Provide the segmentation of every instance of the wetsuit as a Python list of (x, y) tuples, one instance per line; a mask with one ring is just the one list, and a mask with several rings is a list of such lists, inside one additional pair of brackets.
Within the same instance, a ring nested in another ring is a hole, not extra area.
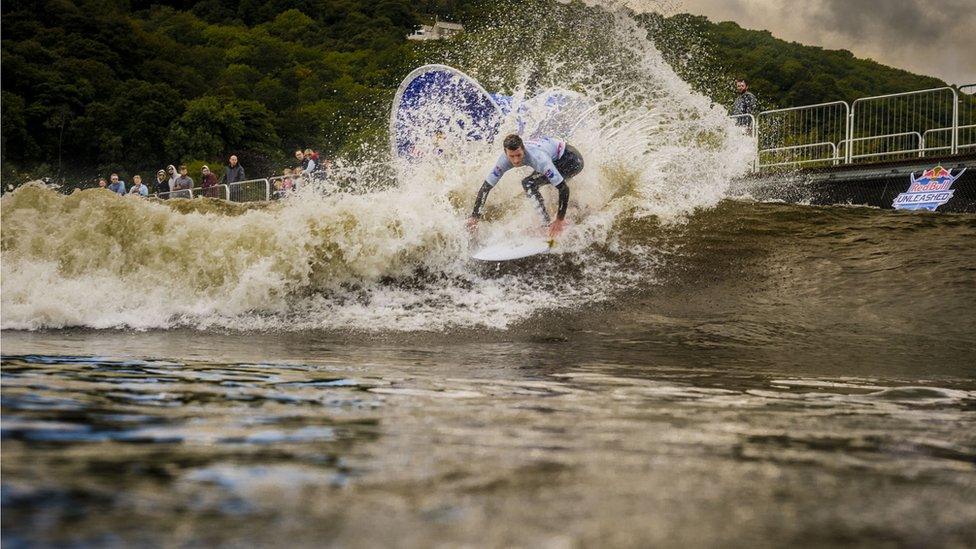
[[(522, 180), (522, 185), (528, 197), (533, 199), (537, 210), (547, 226), (551, 221), (538, 187), (549, 183), (553, 184), (559, 192), (559, 204), (556, 219), (564, 219), (568, 205), (570, 193), (567, 180), (581, 172), (584, 164), (581, 154), (572, 146), (560, 139), (547, 137), (524, 142), (525, 155), (523, 165), (533, 167), (533, 173)], [(499, 158), (480, 189), (476, 199), (472, 217), (480, 218), (483, 212), (487, 196), (501, 178), (503, 174), (514, 167), (508, 159), (507, 155), (503, 153)]]

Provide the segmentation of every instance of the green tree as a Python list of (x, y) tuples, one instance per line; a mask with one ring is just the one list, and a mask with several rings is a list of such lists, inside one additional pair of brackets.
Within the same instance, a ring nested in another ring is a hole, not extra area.
[(271, 112), (258, 102), (249, 100), (226, 100), (212, 96), (205, 96), (189, 102), (184, 113), (169, 127), (165, 140), (165, 148), (170, 157), (178, 159), (197, 158), (219, 159), (229, 152), (247, 150), (265, 155), (275, 155), (280, 147), (280, 140), (275, 130)]

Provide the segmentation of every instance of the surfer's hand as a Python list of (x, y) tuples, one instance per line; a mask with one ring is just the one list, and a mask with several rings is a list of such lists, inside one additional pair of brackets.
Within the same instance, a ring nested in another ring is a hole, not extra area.
[(550, 223), (549, 228), (548, 234), (550, 239), (553, 239), (559, 236), (564, 229), (566, 223), (564, 219), (556, 219)]
[(477, 229), (479, 219), (473, 216), (468, 218), (466, 225), (467, 229), (470, 233), (474, 233)]

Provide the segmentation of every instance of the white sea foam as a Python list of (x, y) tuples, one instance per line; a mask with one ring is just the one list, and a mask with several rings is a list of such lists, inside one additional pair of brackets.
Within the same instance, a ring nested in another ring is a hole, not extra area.
[[(748, 170), (752, 146), (727, 119), (726, 112), (695, 93), (670, 69), (639, 26), (624, 12), (612, 7), (559, 30), (522, 27), (525, 14), (468, 37), (466, 43), (430, 61), (452, 63), (480, 79), (486, 87), (525, 96), (523, 83), (531, 71), (542, 84), (581, 92), (600, 106), (570, 139), (585, 157), (586, 169), (572, 181), (571, 229), (550, 259), (551, 267), (496, 274), (472, 263), (464, 222), (480, 183), (499, 151), (494, 144), (469, 144), (405, 171), (377, 189), (368, 164), (386, 161), (382, 153), (364, 155), (363, 175), (339, 191), (326, 193), (310, 188), (280, 203), (239, 210), (200, 200), (192, 207), (119, 197), (97, 189), (63, 196), (38, 186), (27, 186), (2, 197), (2, 328), (15, 329), (76, 326), (153, 328), (178, 326), (271, 329), (443, 330), (458, 327), (505, 328), (545, 310), (580, 306), (610, 297), (640, 281), (649, 282), (659, 258), (652, 247), (623, 236), (625, 221), (653, 216), (665, 223), (678, 223), (695, 209), (712, 207), (725, 196), (729, 181)], [(525, 174), (513, 169), (492, 193), (481, 237), (485, 240), (523, 233), (539, 223), (517, 180)], [(522, 76), (504, 78), (494, 72), (507, 61), (507, 46), (498, 42), (499, 33), (537, 33), (539, 54), (523, 58)], [(547, 203), (554, 204), (554, 192), (546, 190)]]

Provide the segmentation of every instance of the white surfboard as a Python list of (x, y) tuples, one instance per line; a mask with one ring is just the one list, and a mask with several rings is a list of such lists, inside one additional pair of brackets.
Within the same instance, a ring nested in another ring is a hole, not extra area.
[(508, 261), (527, 257), (539, 254), (548, 253), (554, 246), (556, 242), (540, 238), (530, 238), (522, 241), (498, 243), (481, 248), (474, 252), (471, 257), (476, 260), (485, 261)]

